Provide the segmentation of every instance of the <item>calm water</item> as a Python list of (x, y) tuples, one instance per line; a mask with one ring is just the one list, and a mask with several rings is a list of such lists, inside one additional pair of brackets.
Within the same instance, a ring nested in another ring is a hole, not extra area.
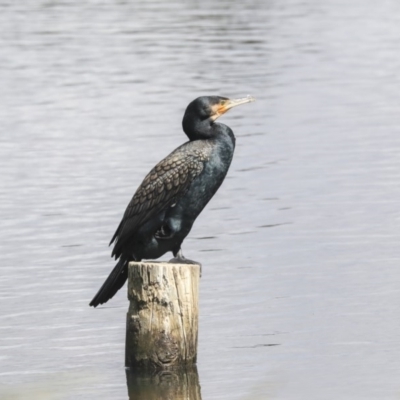
[(185, 256), (203, 262), (198, 370), (203, 399), (399, 399), (400, 327), (400, 243), (400, 91), (400, 6), (398, 1), (291, 0), (153, 1), (145, 2), (86, 0), (16, 2), (3, 0), (0, 5), (1, 52), (0, 219), (1, 266), (0, 285), (0, 390), (17, 391), (24, 398), (48, 399), (128, 399), (124, 362), (125, 314), (128, 306), (124, 289), (105, 306), (95, 310), (87, 306), (113, 265), (107, 245), (134, 190), (153, 165), (186, 139), (179, 126), (186, 105), (198, 95), (213, 94), (236, 97), (252, 94), (258, 102), (234, 109), (220, 121), (230, 125), (238, 137), (236, 154), (227, 180), (197, 221), (183, 248)]

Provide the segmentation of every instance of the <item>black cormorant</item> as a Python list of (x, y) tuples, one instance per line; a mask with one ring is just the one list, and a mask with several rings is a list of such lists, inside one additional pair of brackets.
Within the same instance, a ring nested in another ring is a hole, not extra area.
[(231, 163), (235, 146), (235, 136), (228, 126), (214, 122), (217, 118), (233, 107), (254, 101), (251, 96), (234, 100), (217, 96), (205, 96), (198, 98), (190, 103), (185, 112), (182, 123), (183, 129), (189, 140), (175, 150), (152, 169), (137, 190), (129, 204), (110, 244), (115, 243), (112, 254), (118, 262), (90, 304), (95, 307), (108, 301), (124, 284), (127, 278), (128, 262), (146, 259), (156, 259), (171, 250), (175, 258), (171, 261), (183, 263), (193, 263), (182, 256), (181, 244), (190, 231), (195, 220), (223, 182)]

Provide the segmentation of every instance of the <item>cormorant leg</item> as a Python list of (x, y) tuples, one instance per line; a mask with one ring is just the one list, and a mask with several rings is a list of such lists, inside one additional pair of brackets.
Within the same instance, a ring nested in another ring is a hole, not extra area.
[(174, 255), (175, 257), (169, 261), (169, 263), (188, 264), (195, 264), (200, 265), (200, 278), (202, 275), (202, 267), (201, 263), (188, 259), (186, 259), (183, 255), (181, 248), (179, 248), (179, 249), (176, 253), (174, 250)]

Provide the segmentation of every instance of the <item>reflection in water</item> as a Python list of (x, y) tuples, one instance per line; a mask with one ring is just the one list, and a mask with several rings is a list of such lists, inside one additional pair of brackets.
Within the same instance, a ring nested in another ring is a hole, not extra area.
[(171, 399), (176, 400), (201, 400), (201, 396), (198, 372), (196, 366), (184, 371), (179, 370), (163, 371), (152, 374), (140, 374), (126, 369), (126, 371), (129, 400), (167, 400)]

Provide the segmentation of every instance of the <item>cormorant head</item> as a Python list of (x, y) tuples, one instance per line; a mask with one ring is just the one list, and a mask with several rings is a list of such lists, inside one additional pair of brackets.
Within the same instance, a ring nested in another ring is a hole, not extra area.
[(236, 106), (250, 102), (255, 101), (253, 97), (249, 96), (238, 99), (231, 99), (219, 96), (203, 96), (197, 98), (189, 104), (185, 112), (182, 124), (184, 131), (191, 141), (193, 140), (209, 138), (213, 136), (213, 131), (212, 126), (215, 120), (232, 108)]

